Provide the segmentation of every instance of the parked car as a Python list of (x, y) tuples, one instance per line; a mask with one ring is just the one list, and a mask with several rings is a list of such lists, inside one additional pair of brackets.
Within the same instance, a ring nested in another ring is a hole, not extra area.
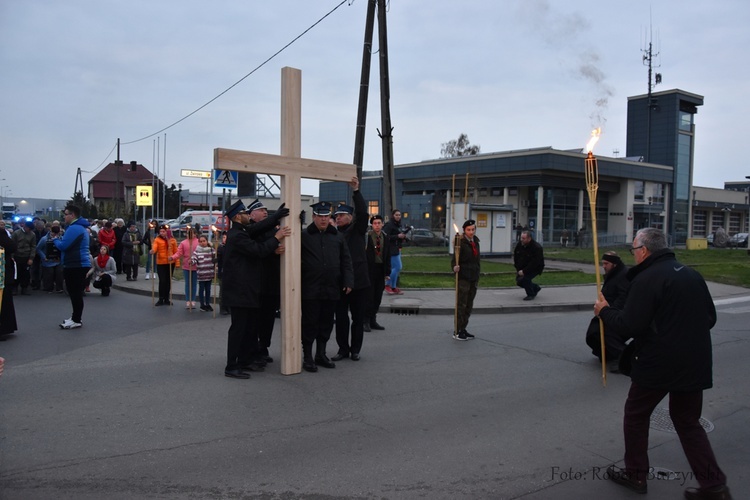
[(448, 238), (445, 236), (427, 229), (414, 228), (407, 235), (407, 241), (409, 245), (424, 247), (435, 246), (448, 246)]
[(730, 236), (729, 242), (729, 246), (733, 247), (737, 247), (748, 248), (748, 233), (737, 233), (731, 237)]

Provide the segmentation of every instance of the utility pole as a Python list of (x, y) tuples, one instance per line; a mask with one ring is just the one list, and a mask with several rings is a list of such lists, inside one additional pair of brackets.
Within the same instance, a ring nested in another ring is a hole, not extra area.
[(120, 170), (123, 163), (120, 157), (120, 137), (117, 140), (117, 152), (115, 164), (116, 172), (115, 200), (115, 205), (114, 216), (119, 218), (120, 214)]
[(649, 37), (650, 37), (647, 49), (642, 50), (644, 53), (642, 57), (644, 66), (645, 64), (648, 68), (647, 114), (646, 154), (644, 160), (646, 162), (651, 162), (650, 154), (652, 112), (656, 105), (657, 101), (652, 97), (652, 93), (655, 86), (661, 83), (662, 77), (660, 73), (655, 73), (655, 80), (652, 80), (653, 74), (653, 61), (654, 57), (658, 57), (659, 53), (653, 54), (653, 47), (652, 36), (650, 32)]
[(381, 128), (378, 132), (382, 142), (383, 180), (383, 201), (385, 214), (390, 214), (395, 204), (395, 175), (393, 161), (393, 141), (389, 102), (390, 95), (386, 15), (386, 0), (378, 0), (379, 48), (380, 74), (381, 118)]
[(377, 0), (368, 0), (368, 4), (366, 20), (362, 64), (357, 121), (355, 139), (354, 158), (353, 163), (356, 167), (357, 171), (357, 176), (361, 182), (362, 176), (367, 109), (372, 49), (372, 43)]

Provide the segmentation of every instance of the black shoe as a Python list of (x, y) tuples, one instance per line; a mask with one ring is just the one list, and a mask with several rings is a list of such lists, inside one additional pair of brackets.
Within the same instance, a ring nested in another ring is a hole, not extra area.
[(458, 334), (454, 334), (453, 338), (456, 340), (463, 341), (468, 341), (469, 339), (466, 334), (465, 332), (459, 332)]
[(535, 295), (528, 295), (522, 299), (525, 301), (535, 300)]
[(320, 355), (316, 356), (314, 361), (316, 365), (331, 369), (336, 367), (334, 366), (336, 366), (327, 356), (323, 355)]
[(536, 295), (541, 291), (542, 287), (538, 285), (534, 285), (535, 294), (533, 295)]
[(357, 353), (353, 353), (350, 355), (350, 359), (353, 361), (359, 361), (360, 359), (360, 355)]
[(339, 353), (338, 353), (332, 357), (331, 360), (334, 361), (339, 361), (341, 360), (349, 357), (350, 356), (345, 354)]
[(223, 306), (220, 310), (220, 314), (223, 315), (230, 315), (230, 311), (229, 308), (224, 308)]
[(629, 476), (631, 475), (624, 470), (613, 465), (607, 468), (607, 478), (619, 485), (623, 486), (639, 494), (647, 494), (647, 484), (646, 480), (638, 480)]
[(376, 330), (384, 330), (385, 328), (381, 325), (374, 321), (371, 321), (370, 324), (371, 329)]
[(157, 306), (161, 306), (165, 305), (164, 301), (160, 300), (159, 300), (153, 305)]
[(685, 491), (685, 498), (689, 500), (731, 500), (732, 498), (728, 488), (726, 485), (709, 488), (687, 488)]
[(371, 328), (370, 323), (366, 322), (364, 323), (363, 324), (363, 331), (366, 332), (371, 332)]
[(264, 371), (264, 367), (256, 364), (243, 364), (245, 365), (240, 365), (240, 369), (244, 371), (255, 372), (262, 372)]
[(225, 370), (225, 376), (227, 377), (239, 379), (249, 379), (251, 375), (245, 372), (240, 369), (233, 369), (231, 370)]
[(303, 368), (305, 371), (312, 372), (317, 372), (318, 370), (317, 366), (313, 360), (309, 358), (307, 358), (303, 360)]
[(474, 339), (475, 337), (475, 335), (469, 333), (468, 331), (464, 330), (461, 332), (466, 336), (468, 340)]

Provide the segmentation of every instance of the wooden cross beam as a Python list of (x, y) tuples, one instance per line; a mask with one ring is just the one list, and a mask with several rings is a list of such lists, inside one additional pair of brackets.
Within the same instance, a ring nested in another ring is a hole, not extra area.
[[(302, 363), (301, 340), (301, 232), (304, 228), (297, 217), (301, 211), (301, 178), (349, 182), (356, 174), (356, 165), (301, 158), (301, 70), (285, 66), (282, 70), (281, 108), (281, 155), (274, 155), (218, 148), (214, 150), (214, 169), (276, 175), (281, 177), (281, 195), (291, 215), (281, 223), (292, 227), (292, 235), (283, 241), (286, 249), (281, 258), (281, 373), (287, 375), (300, 373)], [(307, 213), (312, 212), (306, 207)]]

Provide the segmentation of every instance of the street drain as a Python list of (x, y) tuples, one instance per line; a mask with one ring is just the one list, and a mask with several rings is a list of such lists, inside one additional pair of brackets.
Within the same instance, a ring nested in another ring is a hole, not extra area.
[[(673, 423), (670, 416), (668, 408), (657, 407), (651, 415), (650, 428), (667, 432), (676, 433)], [(714, 430), (714, 424), (706, 419), (702, 417), (698, 421), (707, 433)]]

